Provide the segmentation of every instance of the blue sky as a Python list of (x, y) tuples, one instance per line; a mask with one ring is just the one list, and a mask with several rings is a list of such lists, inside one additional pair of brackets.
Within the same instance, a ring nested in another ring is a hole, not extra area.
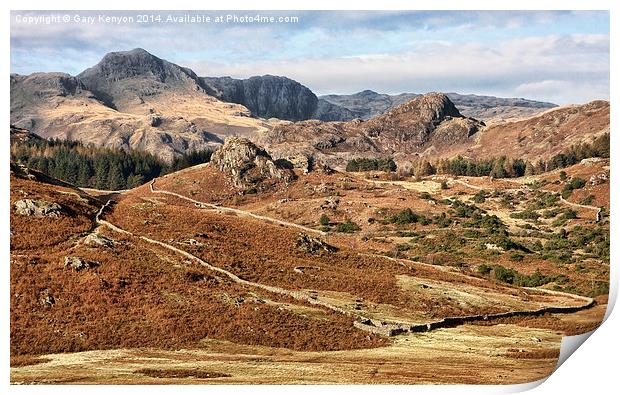
[[(336, 93), (352, 93), (365, 89), (388, 93), (441, 91), (531, 98), (564, 104), (609, 98), (609, 12), (583, 11), (576, 12), (560, 11), (439, 11), (435, 12), (281, 11), (147, 11), (159, 16), (208, 15), (213, 19), (226, 14), (298, 17), (298, 23), (136, 23), (137, 15), (145, 12), (81, 11), (25, 12), (13, 11), (11, 17), (11, 72), (25, 74), (40, 71), (60, 71), (75, 74), (97, 63), (105, 53), (141, 47), (162, 58), (193, 69), (200, 76), (231, 76), (239, 78), (265, 74), (284, 75), (299, 81), (319, 94)], [(69, 15), (70, 23), (59, 21), (48, 24), (24, 23), (23, 16)], [(99, 22), (99, 14), (110, 16), (133, 16), (134, 22), (117, 24)], [(73, 22), (76, 17), (95, 16), (94, 24)]]

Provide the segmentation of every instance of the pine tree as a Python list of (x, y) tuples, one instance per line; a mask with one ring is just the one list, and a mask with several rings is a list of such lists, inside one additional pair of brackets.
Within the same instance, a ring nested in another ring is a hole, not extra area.
[(124, 189), (126, 185), (125, 182), (120, 165), (118, 163), (114, 163), (110, 166), (110, 170), (108, 174), (107, 181), (107, 189), (112, 190), (119, 190)]

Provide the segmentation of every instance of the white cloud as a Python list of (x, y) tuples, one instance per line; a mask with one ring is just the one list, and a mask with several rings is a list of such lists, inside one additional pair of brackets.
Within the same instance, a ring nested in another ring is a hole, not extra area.
[(263, 74), (286, 75), (303, 83), (319, 93), (349, 93), (365, 89), (396, 93), (406, 91), (420, 92), (431, 91), (457, 91), (465, 93), (484, 93), (508, 96), (524, 96), (536, 99), (552, 101), (562, 104), (609, 98), (609, 57), (608, 53), (609, 37), (604, 35), (557, 36), (529, 38), (507, 41), (493, 46), (474, 43), (463, 45), (435, 43), (418, 46), (414, 51), (398, 54), (380, 54), (318, 59), (302, 59), (286, 61), (265, 61), (231, 64), (196, 62), (191, 65), (199, 75), (229, 75), (240, 78)]

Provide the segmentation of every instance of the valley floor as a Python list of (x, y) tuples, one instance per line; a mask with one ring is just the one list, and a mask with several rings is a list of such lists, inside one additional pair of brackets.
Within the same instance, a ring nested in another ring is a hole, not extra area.
[[(425, 333), (405, 334), (394, 337), (391, 346), (373, 349), (324, 352), (302, 352), (259, 346), (245, 346), (223, 341), (203, 340), (203, 348), (172, 351), (149, 348), (83, 352), (70, 354), (55, 354), (42, 356), (49, 362), (34, 365), (11, 368), (11, 382), (15, 384), (37, 383), (42, 384), (204, 384), (454, 384), (510, 384), (536, 381), (552, 373), (556, 364), (562, 335), (558, 332), (512, 324), (500, 324), (491, 326), (465, 325), (457, 328), (441, 329)], [(588, 322), (597, 325), (607, 306), (599, 305), (591, 309), (563, 317), (563, 320)], [(169, 378), (171, 371), (181, 377)], [(209, 374), (214, 378), (196, 378)]]

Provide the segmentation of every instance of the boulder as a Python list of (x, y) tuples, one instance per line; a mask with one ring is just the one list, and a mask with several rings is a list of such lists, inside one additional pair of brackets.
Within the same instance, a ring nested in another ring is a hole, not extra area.
[(90, 233), (84, 240), (84, 244), (93, 247), (105, 247), (112, 248), (115, 244), (114, 240), (100, 234), (96, 233)]
[(63, 209), (59, 204), (43, 200), (27, 199), (23, 199), (15, 202), (14, 207), (17, 214), (28, 216), (59, 218), (63, 213)]
[(336, 252), (338, 250), (335, 246), (330, 245), (318, 238), (312, 237), (304, 233), (299, 233), (296, 242), (296, 248), (300, 251), (310, 253), (315, 253), (324, 251), (330, 253)]
[(99, 262), (92, 261), (88, 261), (82, 258), (73, 256), (66, 256), (64, 259), (64, 267), (72, 269), (79, 272), (80, 271), (92, 268), (99, 266)]
[(46, 288), (39, 292), (39, 302), (42, 306), (46, 307), (50, 307), (54, 305), (55, 301), (54, 297), (51, 292), (50, 289)]

